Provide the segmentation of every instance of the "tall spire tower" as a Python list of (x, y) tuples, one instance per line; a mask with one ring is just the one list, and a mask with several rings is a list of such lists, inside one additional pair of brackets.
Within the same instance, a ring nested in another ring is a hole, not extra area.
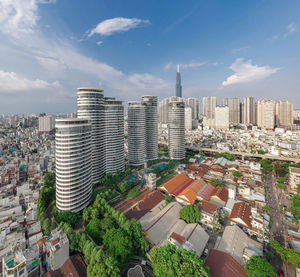
[(176, 82), (176, 96), (178, 97), (182, 97), (182, 90), (181, 81), (181, 77), (179, 69), (179, 64), (177, 64)]

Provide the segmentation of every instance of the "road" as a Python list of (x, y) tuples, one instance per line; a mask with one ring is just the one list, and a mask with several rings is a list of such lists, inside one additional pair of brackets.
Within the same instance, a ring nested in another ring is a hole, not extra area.
[(273, 159), (271, 160), (287, 161), (291, 162), (298, 163), (300, 162), (300, 158), (296, 157), (290, 157), (278, 156), (267, 154), (248, 153), (246, 152), (227, 151), (218, 149), (211, 148), (193, 147), (185, 147), (193, 151), (215, 152), (222, 153), (228, 153), (233, 155), (242, 156), (243, 160), (246, 157), (262, 158)]

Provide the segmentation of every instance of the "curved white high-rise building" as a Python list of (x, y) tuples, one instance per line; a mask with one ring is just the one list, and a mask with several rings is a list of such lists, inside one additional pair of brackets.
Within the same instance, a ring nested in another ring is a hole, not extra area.
[(144, 164), (146, 152), (146, 130), (145, 113), (146, 107), (139, 102), (128, 102), (128, 158), (130, 166), (138, 166)]
[(169, 158), (175, 160), (181, 160), (185, 158), (185, 103), (181, 101), (173, 101), (168, 103), (168, 142), (169, 154)]
[(104, 107), (103, 90), (99, 89), (91, 88), (78, 88), (77, 93), (77, 114), (78, 118), (83, 118), (90, 119), (91, 124), (92, 146), (92, 182), (95, 183), (99, 181), (105, 172), (105, 158), (104, 123)]
[(146, 156), (147, 160), (153, 160), (158, 159), (158, 116), (157, 105), (158, 101), (157, 96), (142, 96), (142, 103), (145, 107), (146, 129)]
[(91, 125), (89, 120), (76, 118), (67, 118), (65, 119), (56, 119), (55, 149), (56, 167), (56, 206), (58, 210), (77, 212), (83, 209), (89, 204), (92, 192), (91, 167), (91, 157), (92, 152), (91, 141)]
[(105, 98), (104, 105), (105, 135), (105, 173), (111, 175), (120, 171), (124, 171), (125, 167), (124, 141), (124, 109), (123, 102), (116, 100), (113, 98)]

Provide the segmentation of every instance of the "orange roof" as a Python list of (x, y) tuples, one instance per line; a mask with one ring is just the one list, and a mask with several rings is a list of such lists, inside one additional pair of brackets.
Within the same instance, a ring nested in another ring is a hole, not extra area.
[(202, 179), (198, 179), (194, 181), (189, 185), (189, 186), (180, 193), (177, 197), (182, 200), (185, 201), (190, 202), (188, 203), (193, 204), (197, 198), (198, 193), (205, 185), (206, 184), (204, 180)]
[(166, 192), (169, 194), (172, 194), (178, 187), (189, 179), (184, 173), (183, 173), (175, 176), (171, 179), (162, 185), (157, 188), (160, 190)]

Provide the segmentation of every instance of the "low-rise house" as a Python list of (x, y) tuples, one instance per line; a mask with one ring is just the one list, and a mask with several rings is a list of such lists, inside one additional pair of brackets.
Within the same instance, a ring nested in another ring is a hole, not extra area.
[(205, 261), (205, 265), (210, 267), (209, 268), (209, 269), (211, 277), (247, 277), (246, 271), (245, 270), (243, 266), (239, 263), (229, 254), (225, 252), (214, 249), (211, 249), (208, 256)]
[(228, 191), (226, 187), (218, 186), (213, 190), (213, 191), (210, 198), (210, 202), (214, 203), (215, 204), (219, 207), (223, 207), (225, 206), (227, 202), (229, 197), (228, 196)]
[(242, 265), (243, 265), (254, 255), (259, 256), (263, 256), (263, 248), (262, 244), (248, 237), (238, 226), (234, 225), (235, 226), (227, 226), (224, 231), (221, 239), (220, 236), (217, 240), (214, 248), (220, 251), (229, 253), (230, 255)]
[(300, 183), (300, 168), (289, 167), (289, 186), (291, 193), (297, 194), (297, 187)]
[(214, 226), (214, 222), (218, 219), (218, 211), (219, 207), (215, 204), (207, 201), (203, 201), (198, 205), (200, 209), (202, 214), (201, 223), (211, 228), (215, 227)]

